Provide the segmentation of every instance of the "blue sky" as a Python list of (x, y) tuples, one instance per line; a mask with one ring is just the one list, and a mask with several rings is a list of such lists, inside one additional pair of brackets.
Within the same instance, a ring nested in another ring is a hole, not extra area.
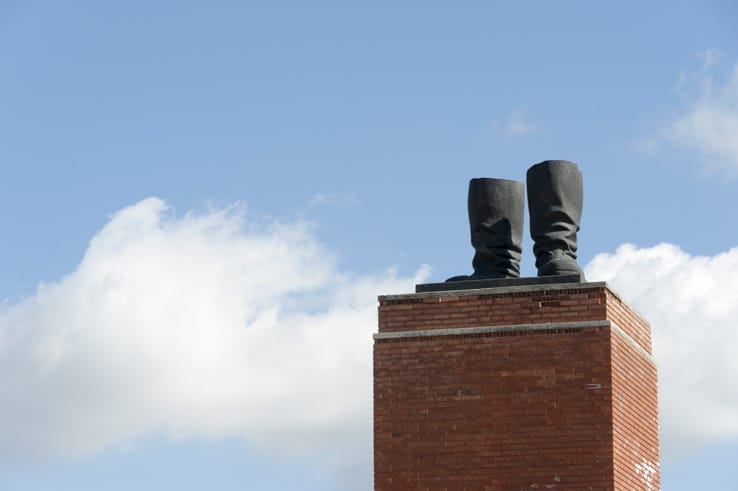
[[(576, 160), (585, 177), (585, 207), (580, 240), (580, 260), (591, 280), (606, 280), (651, 320), (660, 378), (663, 490), (725, 489), (735, 482), (738, 456), (738, 333), (738, 248), (735, 214), (738, 182), (738, 8), (731, 1), (620, 3), (605, 6), (589, 2), (390, 2), (351, 5), (345, 2), (121, 2), (0, 0), (0, 274), (0, 489), (190, 489), (371, 490), (371, 333), (375, 330), (376, 294), (411, 292), (414, 284), (472, 271), (465, 203), (468, 178), (486, 176), (523, 180), (527, 167), (545, 159)], [(530, 240), (525, 238), (522, 274), (534, 275)]]

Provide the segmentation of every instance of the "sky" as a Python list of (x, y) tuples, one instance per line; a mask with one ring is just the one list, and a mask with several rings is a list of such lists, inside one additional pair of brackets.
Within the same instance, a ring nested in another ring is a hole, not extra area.
[[(414, 285), (472, 272), (465, 190), (472, 176), (524, 180), (527, 167), (550, 158), (576, 161), (584, 176), (585, 201), (578, 257), (590, 281), (605, 281), (651, 322), (659, 374), (662, 490), (731, 489), (738, 477), (738, 249), (738, 8), (732, 1), (576, 2), (315, 2), (0, 0), (0, 383), (0, 490), (176, 489), (371, 491), (371, 352), (378, 294), (414, 292)], [(531, 240), (525, 236), (522, 275), (535, 276)]]

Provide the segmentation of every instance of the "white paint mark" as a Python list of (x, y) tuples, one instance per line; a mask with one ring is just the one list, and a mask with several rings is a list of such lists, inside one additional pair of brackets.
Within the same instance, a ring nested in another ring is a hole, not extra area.
[[(547, 489), (552, 489), (557, 487), (556, 483), (550, 483), (548, 484), (543, 484), (543, 487)], [(541, 485), (537, 483), (534, 483), (530, 485), (531, 490), (532, 489), (537, 489), (541, 488)], [(562, 480), (557, 476), (553, 478), (557, 483)]]
[(654, 463), (644, 458), (643, 458), (641, 464), (635, 464), (636, 474), (640, 476), (642, 481), (645, 485), (645, 491), (655, 491), (655, 487), (654, 483), (656, 474), (660, 465), (659, 463)]

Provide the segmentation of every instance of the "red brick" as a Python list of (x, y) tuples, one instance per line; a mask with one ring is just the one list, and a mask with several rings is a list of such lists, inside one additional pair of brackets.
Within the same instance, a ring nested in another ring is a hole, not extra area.
[[(659, 490), (656, 369), (650, 357), (650, 328), (644, 320), (602, 283), (563, 288), (550, 285), (518, 291), (491, 289), (471, 294), (460, 292), (380, 297), (379, 332), (374, 348), (374, 434), (375, 490), (476, 490), (503, 491), (525, 489), (600, 490)], [(503, 326), (503, 331), (466, 332), (419, 337), (385, 338), (392, 333)], [(531, 330), (504, 326), (536, 324)], [(573, 323), (554, 329), (546, 323)]]

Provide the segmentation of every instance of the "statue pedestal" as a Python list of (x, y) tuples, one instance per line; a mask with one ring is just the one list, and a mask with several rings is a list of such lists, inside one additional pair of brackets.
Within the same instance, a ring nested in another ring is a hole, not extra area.
[(505, 491), (525, 489), (598, 490), (659, 490), (659, 463), (656, 369), (651, 356), (650, 326), (603, 283), (568, 283), (515, 286), (383, 296), (379, 297), (379, 327), (374, 346), (374, 456), (375, 490), (476, 490)]

